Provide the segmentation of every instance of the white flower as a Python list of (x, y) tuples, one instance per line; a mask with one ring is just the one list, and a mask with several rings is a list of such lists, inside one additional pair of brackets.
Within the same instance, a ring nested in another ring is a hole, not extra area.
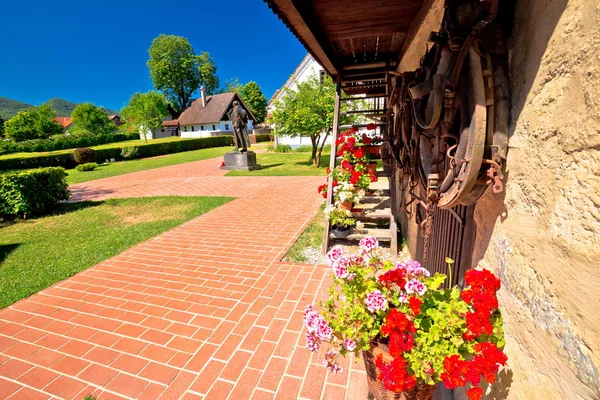
[(360, 221), (357, 221), (356, 224), (356, 229), (358, 230), (362, 230), (364, 227), (364, 223)]

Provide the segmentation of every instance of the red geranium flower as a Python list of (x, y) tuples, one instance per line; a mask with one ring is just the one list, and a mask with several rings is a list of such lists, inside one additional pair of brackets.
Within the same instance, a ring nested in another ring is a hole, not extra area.
[(470, 400), (480, 400), (483, 394), (483, 389), (479, 387), (472, 387), (471, 389), (467, 390), (467, 392), (466, 393)]
[(423, 303), (421, 300), (414, 296), (409, 297), (409, 306), (413, 312), (415, 316), (421, 313), (421, 306)]
[(355, 158), (363, 158), (365, 157), (365, 153), (363, 148), (362, 147), (355, 150), (353, 154)]
[(348, 161), (347, 160), (343, 160), (341, 165), (343, 169), (351, 171), (353, 168), (352, 164)]
[(363, 135), (363, 143), (366, 145), (370, 145), (372, 143), (372, 139), (364, 134)]
[(369, 123), (368, 125), (367, 123), (366, 129), (371, 130), (372, 130), (376, 129), (376, 125), (373, 123)]

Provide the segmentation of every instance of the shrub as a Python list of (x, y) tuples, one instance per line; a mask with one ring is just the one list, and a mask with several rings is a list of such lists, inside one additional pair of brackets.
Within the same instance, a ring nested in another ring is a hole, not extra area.
[(275, 146), (274, 152), (282, 153), (286, 153), (294, 151), (293, 150), (290, 145), (282, 144)]
[(87, 163), (78, 165), (76, 168), (77, 171), (81, 172), (94, 171), (98, 166), (99, 165), (95, 162), (91, 162), (93, 163)]
[(134, 146), (129, 146), (131, 147), (127, 147), (121, 148), (121, 152), (120, 154), (122, 158), (126, 160), (128, 159), (132, 159), (137, 158), (139, 153), (138, 148)]
[(5, 216), (19, 216), (24, 217), (41, 214), (51, 210), (59, 201), (68, 199), (70, 195), (66, 181), (66, 171), (62, 168), (49, 167), (20, 172), (14, 172), (0, 175), (0, 215)]
[(312, 151), (312, 146), (310, 145), (302, 145), (295, 149), (295, 152), (303, 153), (307, 153)]
[[(231, 146), (233, 142), (232, 136), (215, 136), (213, 137), (200, 138), (158, 143), (150, 143), (137, 146), (138, 150), (138, 158), (143, 158), (207, 148), (226, 146)], [(72, 153), (64, 153), (66, 154), (46, 155), (31, 157), (0, 159), (0, 170), (20, 169), (24, 169), (49, 166), (61, 166), (68, 169), (74, 168), (77, 164)], [(121, 159), (121, 147), (101, 149), (96, 150), (96, 159), (99, 160)]]
[(90, 148), (77, 148), (73, 153), (74, 160), (78, 163), (83, 164), (81, 163), (86, 163), (95, 162), (97, 158), (97, 156), (96, 151)]
[(84, 134), (68, 135), (54, 135), (48, 139), (40, 139), (28, 140), (20, 142), (10, 141), (4, 141), (0, 142), (0, 154), (6, 154), (18, 152), (39, 152), (63, 150), (68, 149), (84, 147), (89, 147), (98, 145), (139, 139), (139, 133), (120, 133), (116, 134), (111, 134), (89, 135)]
[(268, 134), (256, 134), (255, 136), (257, 144), (258, 143), (271, 141), (271, 136)]

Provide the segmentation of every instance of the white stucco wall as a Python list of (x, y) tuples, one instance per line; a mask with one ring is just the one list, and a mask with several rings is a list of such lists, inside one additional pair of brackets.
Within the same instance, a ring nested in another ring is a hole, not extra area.
[[(233, 130), (231, 121), (225, 120), (216, 124), (190, 125), (182, 125), (180, 129), (181, 137), (184, 138), (189, 138), (206, 137), (213, 136), (214, 133), (228, 132), (232, 132)], [(252, 131), (253, 127), (252, 121), (249, 121), (247, 127), (248, 131)]]

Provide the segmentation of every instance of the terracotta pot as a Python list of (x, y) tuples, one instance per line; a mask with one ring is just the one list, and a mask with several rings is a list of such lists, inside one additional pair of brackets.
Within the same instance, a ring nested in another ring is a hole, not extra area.
[(351, 211), (351, 210), (353, 207), (353, 202), (347, 201), (340, 203), (340, 207), (345, 210)]
[(367, 374), (370, 398), (377, 400), (432, 400), (437, 385), (418, 384), (413, 388), (407, 391), (401, 393), (397, 393), (392, 391), (388, 391), (384, 386), (377, 378), (380, 372), (379, 368), (376, 367), (376, 358), (381, 355), (384, 362), (388, 363), (392, 361), (393, 357), (389, 353), (387, 345), (375, 341), (371, 346), (370, 351), (363, 351), (362, 354)]
[(368, 163), (366, 167), (367, 172), (369, 172), (376, 173), (377, 165), (377, 163)]

